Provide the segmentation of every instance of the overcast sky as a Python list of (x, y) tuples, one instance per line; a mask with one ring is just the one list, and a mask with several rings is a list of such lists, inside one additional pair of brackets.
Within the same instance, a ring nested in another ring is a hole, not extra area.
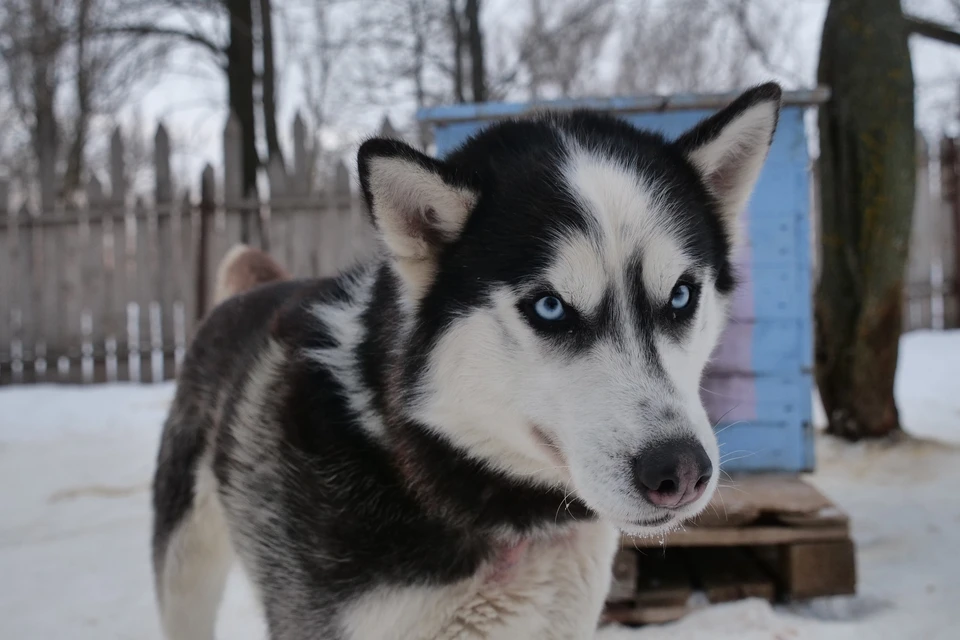
[[(134, 104), (121, 115), (122, 122), (129, 123), (137, 111), (151, 132), (158, 120), (164, 121), (174, 136), (175, 146), (174, 170), (177, 175), (198, 176), (200, 168), (208, 161), (218, 167), (222, 161), (221, 136), (225, 115), (225, 82), (222, 73), (195, 50), (183, 50), (171, 58), (169, 69), (155, 85), (144, 90)], [(955, 127), (957, 103), (957, 89), (960, 84), (960, 49), (915, 37), (910, 41), (918, 92), (918, 124), (927, 134), (934, 134), (949, 123)], [(790, 9), (793, 15), (791, 55), (782, 56), (778, 63), (790, 72), (791, 78), (775, 76), (790, 88), (801, 88), (795, 80), (802, 79), (802, 85), (813, 87), (826, 0), (765, 0)], [(294, 114), (302, 105), (303, 79), (296, 61), (297, 51), (282, 45), (287, 38), (297, 39), (296, 30), (310, 24), (309, 15), (285, 14), (275, 21), (279, 26), (277, 59), (280, 82), (279, 125), (285, 139)], [(414, 106), (399, 97), (391, 108), (352, 108), (349, 114), (339, 114), (337, 128), (326, 135), (348, 140), (357, 140), (374, 131), (386, 110), (395, 122), (409, 122)], [(486, 0), (483, 19), (501, 29), (525, 23), (527, 4), (516, 0)], [(904, 0), (906, 10), (945, 20), (953, 20), (945, 0)], [(598, 85), (611, 84), (617, 67), (614, 49), (620, 43), (612, 43), (597, 63)], [(494, 44), (487, 41), (488, 57)]]

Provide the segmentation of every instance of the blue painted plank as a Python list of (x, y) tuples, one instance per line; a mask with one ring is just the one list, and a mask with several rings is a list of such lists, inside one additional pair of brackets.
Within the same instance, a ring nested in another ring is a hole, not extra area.
[(801, 472), (813, 470), (813, 456), (810, 444), (812, 436), (809, 428), (792, 428), (772, 427), (767, 424), (756, 422), (737, 424), (725, 429), (718, 430), (718, 440), (721, 446), (721, 469), (730, 472)]
[[(436, 128), (462, 121), (480, 121), (523, 116), (542, 109), (568, 111), (574, 109), (586, 109), (616, 112), (623, 114), (634, 112), (652, 112), (658, 114), (667, 114), (677, 110), (713, 110), (725, 106), (738, 96), (739, 92), (714, 94), (677, 94), (666, 96), (618, 96), (602, 98), (582, 98), (520, 103), (485, 103), (441, 106), (418, 110), (417, 117), (420, 121), (433, 124)], [(829, 90), (824, 87), (810, 90), (788, 91), (783, 94), (783, 104), (793, 106), (807, 106), (824, 102), (829, 98)]]
[(749, 347), (757, 352), (750, 358), (749, 371), (739, 371), (739, 373), (747, 373), (773, 375), (777, 374), (792, 375), (806, 372), (809, 368), (805, 359), (805, 342), (801, 336), (803, 324), (800, 319), (775, 319), (751, 321), (736, 320), (732, 321), (714, 355), (715, 366), (710, 370), (718, 374), (738, 372), (723, 364), (739, 361), (731, 351), (744, 343), (744, 337), (750, 338)]
[[(812, 380), (809, 371), (809, 357), (803, 352), (810, 346), (808, 337), (812, 333), (808, 231), (809, 193), (809, 166), (802, 109), (784, 109), (766, 164), (750, 201), (749, 235), (758, 239), (757, 244), (770, 235), (768, 222), (761, 220), (766, 216), (792, 223), (793, 241), (789, 248), (783, 244), (774, 248), (781, 258), (792, 258), (785, 264), (778, 260), (771, 263), (757, 255), (750, 265), (756, 317), (788, 317), (797, 319), (796, 332), (791, 344), (796, 345), (795, 357), (776, 361), (770, 355), (768, 336), (759, 331), (754, 333), (752, 347), (752, 367), (755, 372), (782, 366), (779, 382), (761, 376), (756, 379), (757, 423), (745, 431), (750, 436), (738, 440), (738, 447), (745, 448), (755, 447), (756, 454), (744, 459), (742, 470), (758, 468), (792, 470), (810, 468), (814, 465), (810, 425)], [(752, 444), (752, 440), (762, 429), (758, 424), (781, 425), (775, 432)]]
[(761, 422), (779, 427), (790, 427), (800, 424), (807, 413), (809, 402), (809, 374), (791, 373), (786, 372), (772, 375), (742, 376), (714, 376), (705, 378), (702, 387), (706, 390), (701, 396), (719, 425), (742, 422)]

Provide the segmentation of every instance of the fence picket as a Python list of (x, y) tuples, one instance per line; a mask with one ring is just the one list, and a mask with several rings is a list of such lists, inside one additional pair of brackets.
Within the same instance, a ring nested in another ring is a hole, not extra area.
[(12, 215), (9, 209), (9, 182), (0, 176), (0, 384), (11, 382), (12, 373), (8, 350), (12, 340), (12, 317), (14, 310), (13, 290), (15, 277), (11, 239)]
[[(241, 197), (239, 155), (226, 154), (240, 142), (233, 123), (223, 131), (226, 172), (219, 195), (212, 166), (204, 169), (199, 200), (191, 200), (189, 192), (175, 195), (170, 168), (170, 140), (164, 127), (158, 127), (154, 142), (155, 190), (152, 199), (134, 198), (130, 190), (121, 131), (114, 131), (110, 142), (108, 195), (95, 175), (88, 179), (85, 202), (57, 210), (56, 202), (36, 214), (20, 202), (22, 191), (0, 178), (0, 384), (55, 380), (91, 382), (137, 379), (149, 382), (172, 377), (178, 370), (201, 315), (211, 304), (216, 267), (228, 249), (241, 240), (244, 214), (250, 218), (251, 244), (269, 240), (271, 254), (296, 277), (329, 276), (353, 262), (379, 250), (380, 244), (345, 162), (336, 163), (323, 189), (316, 193), (317, 146), (301, 117), (293, 121), (294, 145), (289, 168), (275, 159), (267, 167), (270, 197), (261, 202)], [(919, 156), (917, 196), (909, 266), (905, 284), (904, 329), (957, 326), (959, 322), (957, 236), (960, 231), (960, 167), (956, 139), (944, 138), (930, 158)], [(264, 221), (264, 237), (258, 237), (256, 217)], [(935, 175), (941, 184), (930, 184)]]

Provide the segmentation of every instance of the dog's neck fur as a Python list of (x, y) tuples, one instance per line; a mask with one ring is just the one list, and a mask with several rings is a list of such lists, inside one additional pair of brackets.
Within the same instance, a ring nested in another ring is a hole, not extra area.
[(456, 446), (437, 428), (421, 423), (412, 416), (417, 397), (416, 382), (410, 374), (420, 357), (410, 352), (426, 353), (424, 349), (411, 349), (415, 341), (425, 339), (416, 329), (417, 311), (399, 300), (400, 285), (391, 267), (385, 263), (357, 281), (356, 300), (365, 306), (360, 316), (366, 331), (354, 345), (340, 344), (351, 352), (345, 355), (359, 366), (361, 391), (371, 398), (372, 409), (381, 417), (382, 432), (375, 435), (388, 450), (407, 486), (430, 515), (439, 515), (468, 529), (493, 531), (504, 540), (552, 530), (573, 520), (592, 519), (593, 515), (584, 504), (559, 488), (550, 488), (494, 470), (485, 462)]

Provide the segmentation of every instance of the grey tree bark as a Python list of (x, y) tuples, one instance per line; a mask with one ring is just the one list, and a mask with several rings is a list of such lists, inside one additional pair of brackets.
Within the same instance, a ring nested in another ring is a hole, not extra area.
[(815, 297), (816, 339), (816, 377), (831, 433), (850, 439), (887, 436), (901, 427), (893, 392), (901, 325), (902, 294), (915, 188), (914, 84), (905, 20), (898, 0), (831, 0), (825, 21), (817, 81), (831, 87), (832, 99), (820, 108), (821, 164), (821, 239), (822, 273)]

